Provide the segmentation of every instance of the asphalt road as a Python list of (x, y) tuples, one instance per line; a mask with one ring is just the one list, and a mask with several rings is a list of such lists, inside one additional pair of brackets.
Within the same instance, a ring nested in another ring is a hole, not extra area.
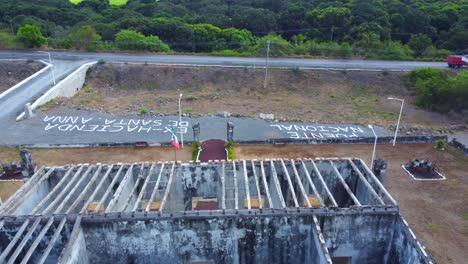
[[(265, 58), (227, 57), (210, 56), (178, 55), (131, 54), (127, 53), (102, 53), (80, 52), (51, 52), (53, 59), (58, 60), (97, 60), (102, 59), (109, 62), (117, 62), (140, 63), (145, 62), (152, 63), (175, 64), (206, 65), (239, 66), (248, 66), (265, 67)], [(270, 67), (284, 67), (314, 69), (380, 70), (403, 71), (426, 67), (437, 68), (447, 68), (446, 62), (397, 61), (360, 60), (342, 59), (306, 59), (284, 58), (270, 58), (269, 63)], [(11, 59), (22, 59), (26, 58), (33, 59), (44, 59), (44, 54), (33, 51), (0, 51), (0, 58)]]
[[(112, 124), (106, 128), (106, 121), (117, 117), (109, 116), (102, 117), (97, 113), (55, 113), (69, 116), (79, 116), (82, 121), (91, 118), (97, 124), (83, 123), (78, 127), (64, 123), (56, 126), (52, 123), (44, 121), (44, 117), (39, 116), (35, 118), (19, 122), (15, 121), (17, 114), (23, 110), (25, 103), (33, 101), (52, 87), (50, 72), (46, 71), (0, 100), (0, 145), (31, 144), (97, 143), (108, 142), (133, 142), (142, 140), (155, 143), (168, 140), (167, 134), (159, 131), (154, 125), (151, 133), (145, 133), (146, 126), (139, 126), (137, 130), (143, 129), (135, 134), (135, 124), (127, 124), (122, 131), (110, 132), (121, 128)], [(51, 52), (57, 81), (64, 78), (81, 65), (88, 62), (102, 59), (108, 62), (175, 64), (198, 65), (239, 66), (265, 67), (265, 58), (218, 57), (210, 56), (168, 55), (113, 53), (61, 52)], [(423, 67), (446, 68), (446, 64), (438, 62), (355, 60), (271, 58), (268, 63), (272, 67), (283, 67), (311, 69), (364, 70), (379, 71), (383, 70), (398, 71), (405, 71)], [(258, 119), (232, 119), (236, 124), (236, 138), (244, 140), (260, 140), (280, 138), (293, 138), (304, 139), (310, 137), (333, 137), (333, 133), (339, 136), (349, 132), (344, 130), (347, 126), (339, 128), (332, 125), (328, 128), (310, 127), (305, 130), (290, 128), (290, 124), (281, 124), (277, 127)], [(225, 138), (226, 119), (217, 118), (207, 119), (193, 120), (187, 119), (189, 123), (187, 134), (187, 139), (191, 139), (190, 126), (195, 122), (200, 122), (202, 127), (201, 139), (216, 138)], [(0, 51), (0, 59), (19, 59), (48, 60), (47, 54), (30, 51)], [(363, 133), (356, 133), (360, 137), (372, 137), (367, 128), (362, 128)], [(387, 135), (385, 131), (381, 129), (379, 135)], [(133, 117), (119, 117), (127, 120)]]

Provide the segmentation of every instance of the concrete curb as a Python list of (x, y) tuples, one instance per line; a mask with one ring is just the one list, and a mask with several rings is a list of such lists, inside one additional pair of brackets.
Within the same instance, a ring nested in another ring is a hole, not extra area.
[[(340, 139), (312, 140), (280, 139), (260, 140), (253, 140), (233, 141), (237, 145), (283, 145), (287, 144), (298, 145), (334, 144), (374, 144), (374, 138), (368, 137), (370, 138)], [(128, 142), (114, 143), (105, 142), (101, 143), (70, 144), (48, 144), (44, 143), (38, 144), (4, 145), (2, 147), (19, 147), (17, 146), (28, 148), (77, 148), (100, 147), (136, 147), (137, 144), (141, 144), (143, 142)], [(397, 144), (413, 144), (434, 142), (442, 138), (446, 143), (449, 136), (445, 135), (439, 136), (413, 136), (397, 137)], [(147, 147), (173, 146), (169, 140), (168, 142), (145, 142)], [(388, 137), (383, 137), (378, 139), (378, 144), (392, 144), (393, 136)], [(185, 141), (184, 143), (188, 146), (194, 142), (192, 141)]]
[[(38, 76), (52, 67), (52, 65), (44, 61), (40, 60), (38, 61), (47, 66), (43, 68), (32, 75), (28, 77), (12, 87), (7, 90), (1, 94), (0, 95), (0, 99), (4, 98), (6, 96), (10, 93), (17, 89), (29, 81)], [(15, 61), (17, 61), (16, 59)]]
[[(97, 63), (97, 61), (93, 62), (92, 62), (81, 65), (81, 66), (66, 77), (55, 85), (55, 86), (50, 89), (40, 97), (34, 101), (31, 106), (31, 110), (34, 110), (41, 105), (46, 103), (47, 102), (51, 99), (47, 100), (47, 99), (52, 93), (56, 92), (56, 90), (60, 89), (63, 84), (65, 83), (76, 74), (80, 72), (83, 68), (90, 67)], [(19, 121), (23, 119), (25, 115), (25, 114), (24, 110), (16, 119), (16, 121)]]
[(455, 138), (454, 138), (449, 142), (449, 146), (450, 145), (454, 147), (458, 150), (462, 152), (465, 156), (468, 156), (468, 146), (466, 146)]

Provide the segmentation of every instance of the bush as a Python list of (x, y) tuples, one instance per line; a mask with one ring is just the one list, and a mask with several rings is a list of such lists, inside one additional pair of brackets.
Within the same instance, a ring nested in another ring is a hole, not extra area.
[(103, 65), (101, 64), (105, 64), (105, 60), (101, 59), (99, 59), (97, 63), (98, 64)]
[(140, 107), (140, 115), (144, 115), (148, 113), (150, 111), (146, 108), (142, 107), (141, 109)]
[(198, 153), (200, 149), (200, 142), (198, 141), (194, 141), (192, 144), (192, 159), (193, 161), (197, 161)]
[(227, 156), (228, 160), (234, 160), (233, 143), (232, 141), (228, 141), (225, 146), (227, 150)]
[(16, 36), (9, 33), (4, 32), (0, 32), (0, 49), (12, 49), (21, 48), (21, 43), (18, 43), (18, 40)]
[(40, 47), (44, 45), (47, 45), (48, 41), (42, 34), (38, 26), (27, 24), (22, 27), (19, 28), (17, 35), (18, 39), (27, 47), (32, 48), (36, 47)]
[(170, 51), (169, 46), (161, 41), (157, 36), (151, 36), (145, 37), (142, 33), (132, 30), (120, 30), (115, 36), (115, 41), (116, 45), (119, 49), (128, 50), (144, 50), (156, 52), (166, 52)]
[(444, 113), (451, 111), (451, 110), (460, 111), (468, 109), (468, 104), (466, 103), (468, 100), (468, 72), (466, 71), (459, 72), (456, 76), (449, 77), (446, 71), (434, 69), (418, 69), (410, 72), (404, 75), (404, 81), (406, 85), (416, 96), (416, 104), (421, 107), (431, 110), (433, 110)]
[(438, 150), (445, 150), (445, 141), (442, 139), (438, 139), (435, 143), (435, 148)]

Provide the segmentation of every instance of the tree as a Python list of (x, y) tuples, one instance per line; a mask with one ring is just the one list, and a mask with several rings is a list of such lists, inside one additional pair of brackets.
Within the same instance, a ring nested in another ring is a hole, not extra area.
[(37, 26), (28, 24), (27, 24), (22, 27), (20, 27), (17, 33), (18, 38), (25, 46), (30, 48), (44, 46), (42, 45), (47, 45), (48, 41), (42, 34), (40, 30)]
[(431, 47), (432, 42), (430, 38), (427, 35), (423, 34), (414, 34), (416, 35), (412, 35), (408, 43), (408, 46), (414, 51), (416, 56), (421, 56), (430, 45)]
[(161, 41), (158, 36), (151, 36), (145, 37), (142, 33), (132, 30), (122, 30), (116, 34), (115, 38), (115, 42), (118, 48), (125, 50), (146, 50), (156, 52), (165, 52), (170, 51), (169, 46)]
[(289, 55), (292, 51), (292, 45), (287, 41), (281, 37), (275, 34), (270, 34), (260, 38), (259, 38), (256, 45), (252, 47), (252, 51), (257, 55), (261, 56), (265, 56), (266, 54), (267, 46), (267, 42), (270, 41), (270, 56), (282, 56)]
[(75, 44), (76, 49), (94, 50), (96, 46), (101, 39), (101, 36), (97, 34), (95, 29), (93, 27), (89, 26), (82, 26), (80, 29), (73, 33), (69, 34), (69, 35), (70, 40)]

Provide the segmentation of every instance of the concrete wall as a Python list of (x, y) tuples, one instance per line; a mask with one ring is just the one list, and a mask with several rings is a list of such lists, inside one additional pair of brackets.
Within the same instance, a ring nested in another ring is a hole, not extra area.
[(396, 221), (394, 225), (394, 233), (391, 246), (388, 257), (388, 262), (386, 263), (393, 264), (405, 264), (422, 263), (426, 263), (422, 257), (421, 253), (426, 254), (418, 251), (418, 247), (413, 245), (418, 243), (411, 233), (401, 217), (399, 217)]
[(242, 218), (232, 218), (226, 219), (216, 218), (193, 220), (188, 219), (180, 220), (124, 222), (106, 223), (87, 223), (82, 225), (84, 231), (87, 250), (90, 263), (189, 263), (193, 261), (213, 261), (213, 263), (324, 263), (325, 256), (319, 241), (317, 232), (314, 228), (313, 216), (300, 218), (290, 217)]
[[(86, 73), (88, 69), (92, 66), (96, 64), (96, 62), (92, 62), (83, 65), (53, 87), (39, 98), (31, 105), (31, 109), (33, 110), (55, 98), (60, 97), (70, 97), (78, 93), (83, 86), (86, 78)], [(17, 121), (23, 119), (25, 115), (24, 112), (17, 117)]]
[[(394, 231), (394, 225), (397, 215), (393, 215), (387, 214), (383, 215), (371, 214), (366, 215), (339, 215), (332, 217), (325, 217), (319, 218), (321, 226), (329, 252), (332, 257), (351, 257), (351, 263), (356, 264), (364, 263), (369, 264), (376, 263), (374, 264), (388, 263), (387, 261)], [(409, 244), (404, 246), (410, 246)]]

